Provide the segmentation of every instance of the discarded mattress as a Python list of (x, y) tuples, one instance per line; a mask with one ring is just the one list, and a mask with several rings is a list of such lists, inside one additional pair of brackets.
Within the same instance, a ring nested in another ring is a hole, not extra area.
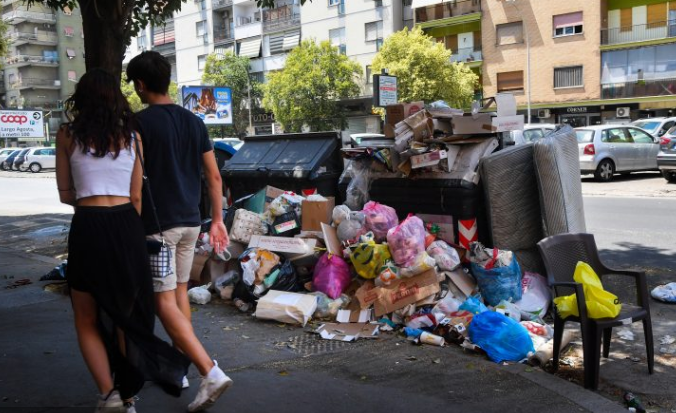
[(575, 132), (569, 125), (564, 125), (534, 143), (534, 153), (535, 169), (540, 195), (540, 201), (545, 237), (563, 233), (575, 233), (586, 232), (581, 186), (578, 142)]
[(540, 201), (533, 157), (533, 146), (529, 144), (514, 147), (494, 153), (484, 158), (480, 165), (480, 173), (485, 195), (488, 224), (493, 246), (502, 249), (514, 251), (518, 261), (525, 271), (541, 273), (543, 266), (536, 244), (544, 238), (542, 224)]

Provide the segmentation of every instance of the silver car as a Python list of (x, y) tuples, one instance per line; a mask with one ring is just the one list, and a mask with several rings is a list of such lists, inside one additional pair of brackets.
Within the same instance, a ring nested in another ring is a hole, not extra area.
[(659, 141), (647, 132), (639, 128), (627, 125), (600, 125), (596, 126), (575, 128), (579, 148), (581, 174), (593, 174), (598, 181), (611, 181), (615, 173), (627, 173), (639, 171), (658, 170), (657, 163), (657, 155), (660, 149)]

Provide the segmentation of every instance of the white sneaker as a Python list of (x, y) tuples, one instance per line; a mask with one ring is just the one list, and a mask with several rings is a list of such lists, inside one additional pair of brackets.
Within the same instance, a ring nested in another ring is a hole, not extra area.
[(218, 363), (214, 360), (215, 365), (214, 366), (207, 376), (202, 378), (195, 400), (189, 404), (188, 409), (189, 412), (197, 412), (202, 411), (214, 405), (216, 401), (234, 382), (218, 367)]
[(183, 376), (182, 383), (182, 389), (186, 389), (189, 388), (190, 385), (188, 380), (187, 377), (188, 376)]
[(123, 402), (117, 390), (114, 390), (105, 397), (100, 397), (98, 401), (95, 413), (125, 413), (125, 407)]
[(136, 413), (135, 404), (136, 403), (130, 402), (126, 402), (124, 403), (125, 411), (127, 413)]

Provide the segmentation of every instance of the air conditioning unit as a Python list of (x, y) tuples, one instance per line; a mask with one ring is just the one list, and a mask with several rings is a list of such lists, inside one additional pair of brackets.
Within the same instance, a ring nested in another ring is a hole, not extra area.
[(549, 118), (551, 115), (551, 113), (549, 109), (539, 109), (537, 113), (538, 118)]
[(628, 107), (618, 107), (616, 110), (616, 117), (619, 118), (626, 118), (630, 117), (630, 108)]

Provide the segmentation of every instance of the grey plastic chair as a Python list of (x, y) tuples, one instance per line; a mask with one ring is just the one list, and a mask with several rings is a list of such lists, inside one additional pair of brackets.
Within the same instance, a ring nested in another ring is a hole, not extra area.
[[(644, 330), (649, 374), (654, 372), (654, 355), (653, 338), (647, 286), (645, 273), (641, 271), (610, 269), (600, 259), (593, 234), (563, 234), (551, 236), (539, 242), (538, 246), (546, 269), (548, 281), (554, 297), (576, 293), (579, 317), (571, 316), (562, 319), (555, 310), (554, 315), (555, 324), (554, 328), (553, 367), (557, 370), (562, 336), (565, 323), (571, 321), (580, 323), (583, 343), (584, 363), (584, 387), (595, 390), (598, 388), (601, 338), (603, 341), (603, 357), (608, 358), (612, 332), (612, 328), (626, 323), (630, 318), (632, 322), (642, 321)], [(578, 261), (583, 261), (590, 265), (602, 281), (607, 276), (626, 276), (634, 278), (636, 285), (636, 304), (622, 303), (621, 313), (615, 318), (592, 319), (588, 317), (582, 284), (575, 282), (573, 278)]]

